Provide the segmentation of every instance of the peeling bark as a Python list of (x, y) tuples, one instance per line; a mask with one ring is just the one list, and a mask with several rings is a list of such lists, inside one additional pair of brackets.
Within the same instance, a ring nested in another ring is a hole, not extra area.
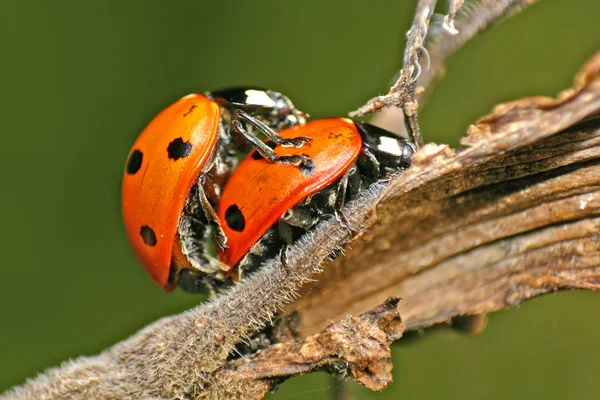
[(371, 311), (355, 317), (349, 316), (338, 322), (330, 325), (321, 332), (296, 341), (288, 341), (273, 345), (248, 357), (244, 357), (231, 362), (216, 374), (216, 380), (227, 383), (226, 388), (218, 388), (214, 396), (233, 397), (238, 396), (240, 392), (247, 393), (257, 393), (257, 398), (261, 398), (270, 389), (282, 379), (314, 371), (326, 371), (341, 377), (349, 376), (372, 390), (382, 390), (392, 381), (392, 365), (390, 344), (401, 337), (404, 330), (397, 308), (398, 299), (391, 298)]

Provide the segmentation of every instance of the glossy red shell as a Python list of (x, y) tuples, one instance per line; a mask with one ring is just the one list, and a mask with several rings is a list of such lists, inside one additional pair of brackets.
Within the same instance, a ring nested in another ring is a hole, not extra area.
[(207, 164), (217, 143), (220, 119), (220, 108), (215, 102), (202, 95), (192, 94), (180, 99), (159, 113), (147, 126), (136, 140), (130, 153), (124, 174), (122, 192), (122, 209), (127, 234), (136, 255), (158, 285), (168, 290), (172, 289), (168, 279), (179, 220), (191, 187), (196, 183), (199, 174)]
[[(276, 147), (275, 152), (279, 155), (308, 155), (314, 162), (314, 170), (308, 174), (293, 166), (271, 163), (263, 159), (253, 159), (252, 153), (245, 157), (228, 181), (222, 192), (218, 213), (219, 218), (228, 240), (228, 250), (218, 252), (220, 260), (233, 268), (250, 249), (285, 212), (309, 196), (329, 186), (343, 175), (359, 156), (362, 146), (362, 138), (354, 123), (349, 119), (335, 118), (312, 121), (302, 126), (290, 128), (280, 132), (281, 137), (288, 138), (303, 136), (311, 138), (311, 142), (299, 148), (290, 148)], [(231, 205), (236, 205), (245, 217), (245, 227), (241, 232), (231, 229), (227, 224), (225, 218), (226, 211)]]

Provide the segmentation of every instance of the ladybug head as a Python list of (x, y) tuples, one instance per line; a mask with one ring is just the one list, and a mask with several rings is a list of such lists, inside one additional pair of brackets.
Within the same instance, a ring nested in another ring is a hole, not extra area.
[(301, 125), (305, 123), (308, 115), (295, 107), (289, 98), (281, 93), (263, 88), (253, 87), (232, 87), (205, 93), (207, 96), (229, 110), (238, 109), (242, 109), (259, 119), (271, 128), (278, 130), (284, 129), (296, 125)]
[(269, 118), (273, 128), (280, 129), (284, 129), (292, 126), (305, 124), (309, 115), (297, 109), (293, 104), (289, 98), (281, 93), (269, 90), (267, 92), (268, 96), (272, 99), (275, 105), (272, 109)]
[(373, 125), (366, 123), (362, 123), (356, 122), (356, 125), (360, 132), (363, 140), (364, 146), (368, 148), (377, 158), (384, 168), (391, 170), (397, 170), (409, 167), (411, 158), (416, 151), (415, 145), (407, 139), (388, 131)]

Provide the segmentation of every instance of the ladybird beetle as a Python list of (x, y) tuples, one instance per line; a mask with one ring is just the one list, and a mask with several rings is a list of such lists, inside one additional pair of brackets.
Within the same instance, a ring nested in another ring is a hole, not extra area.
[[(292, 154), (308, 155), (314, 163), (311, 169), (288, 169), (269, 163), (255, 150), (244, 158), (223, 189), (218, 211), (219, 219), (229, 240), (227, 249), (219, 249), (219, 259), (229, 266), (223, 271), (236, 281), (259, 266), (261, 262), (280, 253), (283, 265), (287, 267), (286, 250), (301, 234), (315, 226), (323, 218), (334, 216), (352, 232), (352, 228), (342, 212), (343, 206), (372, 184), (408, 167), (415, 147), (411, 142), (375, 126), (342, 118), (315, 120), (302, 126), (293, 127), (279, 132), (282, 137), (294, 137), (299, 135), (312, 139), (307, 147), (293, 150)], [(274, 145), (275, 153), (280, 154), (283, 149)]]
[(169, 291), (178, 286), (188, 292), (198, 292), (213, 289), (228, 278), (223, 275), (220, 262), (206, 253), (205, 245), (211, 225), (219, 247), (226, 248), (228, 239), (220, 226), (214, 207), (218, 202), (220, 190), (237, 161), (236, 156), (244, 139), (269, 161), (282, 165), (311, 166), (309, 157), (275, 152), (254, 135), (260, 131), (273, 142), (285, 147), (300, 147), (310, 140), (304, 137), (281, 138), (274, 130), (305, 123), (305, 114), (296, 109), (287, 97), (274, 91), (252, 88), (232, 88), (200, 94), (191, 94), (178, 100), (159, 113), (145, 128), (135, 142), (126, 162), (122, 190), (122, 209), (127, 234), (136, 255), (158, 285)]

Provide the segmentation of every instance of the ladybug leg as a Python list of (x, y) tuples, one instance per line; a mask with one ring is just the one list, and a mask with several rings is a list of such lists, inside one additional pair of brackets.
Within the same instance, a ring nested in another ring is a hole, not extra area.
[(310, 171), (315, 167), (312, 161), (308, 156), (302, 155), (288, 155), (278, 156), (269, 146), (247, 131), (239, 120), (233, 120), (231, 124), (234, 130), (241, 134), (246, 140), (252, 144), (260, 155), (271, 162), (289, 165), (299, 166), (302, 169)]
[(285, 271), (288, 272), (289, 272), (290, 267), (288, 262), (287, 259), (287, 252), (288, 246), (289, 245), (285, 244), (281, 247), (280, 256), (280, 261), (283, 266)]
[(358, 160), (358, 166), (362, 174), (368, 178), (375, 180), (379, 178), (381, 173), (381, 167), (380, 163), (375, 155), (369, 151), (369, 149), (363, 146), (361, 153)]
[[(297, 206), (288, 210), (287, 210), (281, 218), (279, 223), (280, 229), (280, 238), (290, 245), (292, 241), (292, 234), (291, 227), (296, 227), (308, 230), (315, 226), (320, 220), (319, 216), (311, 207), (305, 206)], [(285, 225), (289, 231), (285, 230), (282, 231), (282, 225)]]
[(354, 170), (349, 173), (345, 199), (347, 201), (350, 199), (355, 199), (357, 196), (364, 188), (361, 175), (360, 170), (356, 164), (353, 166)]
[(278, 223), (278, 235), (280, 240), (283, 244), (280, 255), (281, 262), (287, 272), (289, 265), (287, 261), (287, 247), (293, 243), (294, 237), (293, 228), (300, 228), (304, 230), (308, 230), (315, 226), (320, 221), (320, 217), (310, 206), (297, 206), (286, 211), (280, 219)]
[(227, 270), (228, 266), (206, 253), (205, 244), (209, 233), (208, 226), (208, 219), (200, 203), (200, 197), (207, 197), (203, 190), (204, 196), (198, 194), (199, 186), (195, 184), (190, 191), (189, 197), (180, 219), (177, 230), (178, 241), (174, 246), (170, 280), (187, 292), (196, 293), (201, 292), (215, 294), (218, 288), (229, 284), (228, 278), (224, 275), (223, 270)]
[(344, 175), (339, 181), (336, 188), (335, 197), (334, 212), (336, 219), (342, 223), (350, 233), (353, 236), (357, 231), (353, 228), (345, 215), (342, 210), (345, 204), (346, 194), (347, 196), (349, 177), (355, 174), (357, 169), (353, 165)]
[(203, 273), (217, 276), (221, 274), (221, 265), (211, 259), (207, 254), (205, 247), (206, 240), (209, 234), (208, 225), (208, 220), (200, 204), (199, 199), (203, 196), (198, 194), (198, 185), (194, 185), (190, 191), (189, 197), (180, 219), (177, 229), (179, 245), (174, 245), (173, 255), (174, 261), (178, 267), (174, 270), (183, 270), (189, 263), (195, 269)]
[(261, 132), (277, 145), (280, 145), (284, 147), (302, 147), (306, 143), (310, 142), (311, 139), (307, 137), (297, 137), (289, 139), (284, 139), (279, 136), (274, 130), (258, 119), (238, 108), (235, 112), (235, 116), (237, 120), (243, 121), (250, 124)]
[(219, 281), (214, 279), (205, 273), (199, 270), (187, 268), (184, 268), (179, 271), (177, 278), (177, 286), (186, 292), (191, 293), (204, 293), (208, 292), (209, 298), (214, 299), (218, 293), (219, 287), (223, 285), (224, 281)]
[(204, 185), (207, 180), (205, 174), (200, 174), (198, 178), (198, 192), (198, 201), (208, 221), (213, 227), (216, 240), (219, 246), (224, 250), (228, 248), (226, 244), (227, 242), (227, 238), (221, 226), (217, 215), (209, 201), (204, 190)]
[(283, 243), (280, 253), (280, 261), (283, 266), (285, 271), (288, 272), (289, 270), (289, 265), (287, 259), (287, 250), (288, 246), (292, 243), (293, 238), (293, 234), (291, 226), (282, 219), (279, 220), (278, 227), (278, 234)]

